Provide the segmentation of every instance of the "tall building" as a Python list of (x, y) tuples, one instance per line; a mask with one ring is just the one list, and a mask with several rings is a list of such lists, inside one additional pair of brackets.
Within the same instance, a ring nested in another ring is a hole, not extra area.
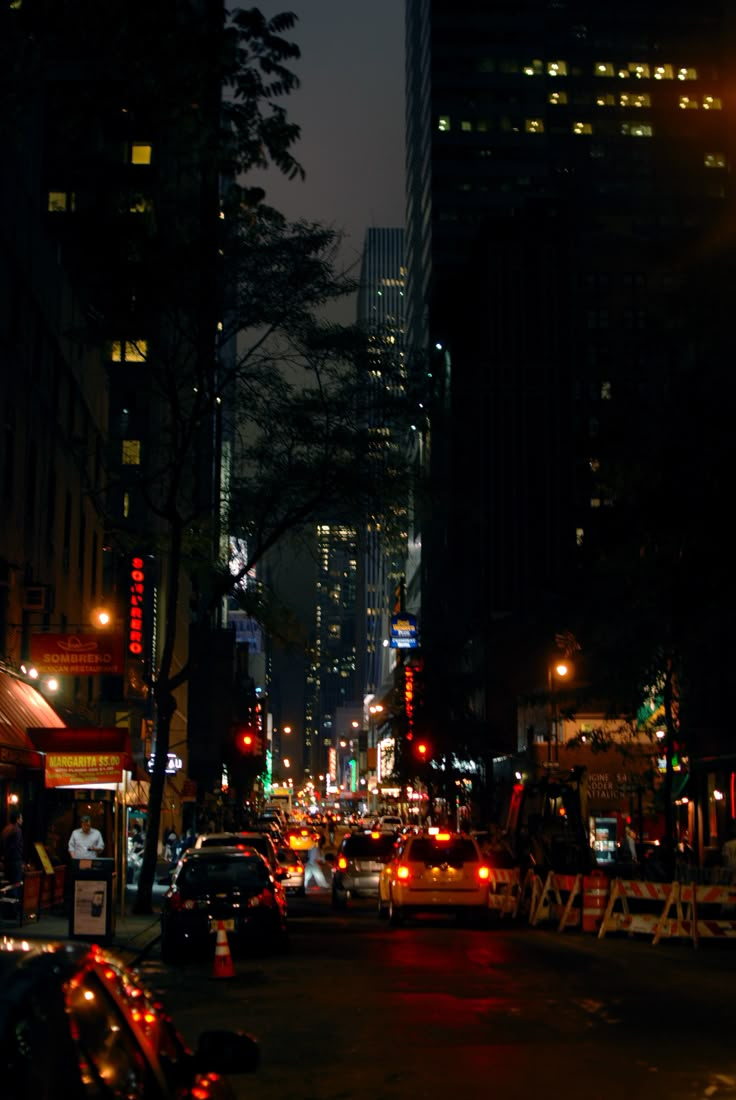
[[(543, 650), (565, 626), (588, 562), (597, 555), (617, 517), (612, 489), (600, 476), (603, 458), (621, 457), (643, 441), (610, 434), (645, 385), (652, 392), (693, 353), (686, 321), (716, 293), (733, 209), (733, 5), (729, 4), (521, 0), (407, 0), (407, 340), (425, 350), (429, 423), (424, 442), (434, 502), (423, 531), (422, 611), (427, 681), (437, 714), (478, 726), (489, 757), (517, 748), (516, 699), (544, 681)], [(724, 353), (727, 347), (724, 329), (710, 335)]]
[[(398, 438), (382, 416), (381, 392), (384, 386), (405, 383), (404, 310), (405, 275), (403, 228), (368, 228), (364, 242), (358, 300), (358, 322), (368, 333), (372, 357), (366, 412), (374, 439), (376, 456), (406, 447), (406, 440)], [(390, 622), (395, 606), (395, 591), (406, 575), (408, 554), (410, 487), (407, 483), (405, 501), (399, 503), (392, 516), (373, 515), (362, 534), (359, 556), (358, 583), (358, 609), (363, 621), (359, 624), (357, 658), (358, 684), (365, 696), (374, 696), (388, 683), (395, 654), (389, 647)]]

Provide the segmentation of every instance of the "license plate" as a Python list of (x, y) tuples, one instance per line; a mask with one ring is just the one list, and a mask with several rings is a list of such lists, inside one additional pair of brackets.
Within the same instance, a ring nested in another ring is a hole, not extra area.
[(220, 921), (214, 919), (210, 919), (210, 932), (217, 932), (220, 924), (224, 926), (225, 931), (229, 932), (234, 931), (235, 925), (234, 919), (227, 919)]

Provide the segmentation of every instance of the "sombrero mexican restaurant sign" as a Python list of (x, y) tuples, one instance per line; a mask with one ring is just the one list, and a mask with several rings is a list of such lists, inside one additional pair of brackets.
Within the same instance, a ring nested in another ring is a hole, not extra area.
[(45, 787), (52, 787), (74, 785), (82, 786), (92, 783), (118, 783), (122, 781), (126, 758), (123, 753), (87, 752), (70, 753), (66, 752), (48, 752), (45, 759)]
[(74, 634), (38, 633), (31, 636), (31, 661), (40, 673), (78, 676), (100, 674), (121, 675), (124, 670), (123, 637), (121, 633), (96, 633)]

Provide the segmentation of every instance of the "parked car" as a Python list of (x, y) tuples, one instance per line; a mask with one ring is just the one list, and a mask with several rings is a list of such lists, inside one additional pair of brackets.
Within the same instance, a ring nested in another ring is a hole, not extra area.
[(266, 832), (252, 831), (238, 831), (203, 834), (198, 835), (194, 845), (195, 849), (206, 847), (248, 847), (253, 848), (264, 856), (272, 871), (277, 871), (280, 866), (275, 845), (270, 835)]
[(371, 832), (355, 832), (344, 837), (336, 854), (332, 886), (332, 903), (335, 908), (344, 908), (351, 897), (376, 897), (378, 893), (378, 885), (380, 874), (393, 853), (395, 841), (393, 833), (383, 833), (376, 830)]
[(39, 1097), (63, 1096), (69, 1100), (83, 1100), (92, 1096), (123, 1096), (131, 1100), (191, 1100), (205, 1096), (210, 1100), (232, 1100), (235, 1094), (224, 1075), (255, 1071), (260, 1057), (256, 1041), (243, 1033), (219, 1030), (202, 1032), (195, 1052), (189, 1049), (166, 1010), (141, 982), (138, 975), (111, 952), (87, 944), (5, 938), (0, 956), (0, 1049), (2, 1053), (2, 1100), (35, 1100)]
[(221, 922), (224, 926), (232, 951), (282, 949), (287, 945), (287, 905), (285, 891), (262, 855), (253, 848), (204, 846), (185, 851), (172, 876), (171, 884), (161, 904), (161, 955), (165, 962), (177, 961), (194, 951), (214, 950), (215, 935)]
[(393, 926), (420, 912), (448, 913), (475, 918), (480, 923), (487, 921), (490, 869), (477, 843), (470, 835), (444, 830), (432, 830), (421, 834), (407, 834), (398, 841), (393, 855), (382, 871), (379, 880), (378, 912), (381, 917), (388, 916)]
[(305, 895), (305, 869), (304, 864), (298, 853), (290, 848), (280, 847), (276, 851), (279, 865), (284, 873), (280, 881), (287, 894), (292, 893), (300, 895)]

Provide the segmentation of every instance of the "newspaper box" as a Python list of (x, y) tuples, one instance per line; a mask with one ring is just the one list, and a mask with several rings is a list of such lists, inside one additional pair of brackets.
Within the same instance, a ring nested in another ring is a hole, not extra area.
[(103, 945), (111, 943), (115, 925), (115, 881), (114, 860), (110, 858), (90, 858), (71, 861), (71, 902), (69, 936), (74, 939), (90, 940)]

